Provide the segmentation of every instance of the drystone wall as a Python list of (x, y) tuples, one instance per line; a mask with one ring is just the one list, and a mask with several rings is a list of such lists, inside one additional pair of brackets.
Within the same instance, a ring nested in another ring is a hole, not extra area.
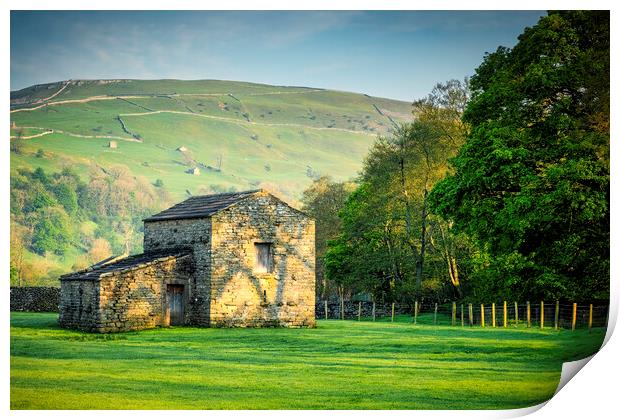
[(192, 277), (192, 281), (185, 287), (186, 292), (192, 298), (188, 300), (188, 314), (187, 323), (200, 326), (209, 326), (210, 296), (210, 286), (209, 282), (211, 254), (210, 242), (211, 232), (211, 220), (208, 218), (190, 219), (159, 221), (145, 222), (144, 229), (144, 252), (157, 250), (186, 248), (192, 251), (193, 255), (195, 271)]
[[(344, 319), (357, 319), (360, 307), (358, 301), (344, 301)], [(341, 314), (342, 308), (340, 302), (329, 301), (327, 305), (327, 319), (341, 319)], [(391, 317), (392, 303), (385, 303), (377, 302), (375, 305), (375, 318)], [(395, 303), (394, 310), (395, 315), (412, 315), (413, 311), (413, 305), (400, 303)], [(372, 302), (361, 302), (361, 317), (372, 317), (372, 310), (373, 306)], [(316, 301), (316, 317), (319, 319), (325, 319), (325, 305), (324, 301)]]
[(57, 312), (60, 298), (60, 289), (57, 287), (10, 287), (10, 311)]
[[(212, 231), (211, 252), (212, 256), (211, 279), (211, 303), (210, 314), (212, 326), (237, 326), (242, 327), (263, 326), (310, 327), (315, 326), (315, 225), (313, 220), (266, 193), (258, 193), (212, 216)], [(263, 273), (256, 271), (256, 243), (270, 244), (270, 264), (268, 271)]]

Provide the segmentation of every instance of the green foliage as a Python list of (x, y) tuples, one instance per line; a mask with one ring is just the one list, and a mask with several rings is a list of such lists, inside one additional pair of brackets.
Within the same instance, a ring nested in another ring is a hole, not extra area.
[[(21, 170), (11, 178), (11, 200), (12, 228), (25, 248), (31, 252), (45, 257), (45, 261), (38, 261), (36, 256), (30, 256), (28, 262), (22, 264), (27, 270), (26, 276), (30, 284), (49, 280), (40, 276), (55, 276), (68, 270), (79, 260), (79, 266), (86, 266), (89, 262), (87, 253), (95, 238), (105, 238), (110, 244), (111, 250), (116, 254), (141, 250), (142, 218), (159, 210), (171, 202), (165, 190), (155, 188), (144, 179), (133, 177), (122, 165), (105, 169), (94, 165), (88, 183), (84, 183), (72, 169), (66, 168), (59, 172), (49, 174), (41, 167), (33, 171)], [(82, 232), (79, 228), (84, 224), (91, 224), (95, 228)]]
[(388, 136), (380, 137), (374, 144), (365, 160), (358, 189), (351, 194), (340, 214), (342, 225), (340, 237), (331, 243), (325, 257), (327, 276), (349, 292), (371, 292), (377, 300), (405, 301), (424, 298), (442, 299), (458, 297), (462, 294), (462, 278), (459, 278), (457, 265), (469, 266), (470, 243), (464, 238), (458, 239), (449, 230), (447, 223), (429, 212), (427, 204), (427, 194), (435, 183), (444, 177), (448, 169), (448, 159), (456, 154), (468, 128), (459, 118), (469, 94), (467, 83), (453, 80), (436, 86), (428, 96), (414, 103), (415, 123), (401, 125)]
[(57, 200), (64, 208), (67, 213), (71, 215), (75, 214), (78, 208), (78, 195), (75, 189), (71, 188), (71, 186), (65, 183), (61, 182), (55, 186), (54, 191), (55, 196)]
[(466, 143), (452, 162), (456, 173), (436, 185), (430, 198), (434, 210), (454, 222), (454, 228), (475, 238), (489, 256), (488, 264), (478, 271), (476, 285), (479, 293), (490, 298), (557, 298), (586, 299), (607, 297), (609, 285), (609, 12), (554, 12), (541, 19), (535, 27), (526, 29), (513, 49), (501, 48), (487, 56), (471, 81), (473, 95), (463, 117), (472, 129)]
[(45, 255), (45, 252), (50, 251), (57, 255), (63, 255), (67, 250), (73, 238), (73, 234), (74, 230), (70, 218), (61, 207), (56, 206), (45, 208), (35, 222), (31, 247), (33, 251), (41, 255)]
[(17, 285), (18, 283), (18, 269), (14, 266), (11, 263), (10, 268), (10, 284), (13, 285)]
[(315, 234), (317, 269), (317, 278), (319, 289), (319, 294), (325, 298), (332, 288), (328, 277), (324, 276), (325, 255), (329, 241), (337, 238), (340, 232), (341, 226), (341, 221), (338, 215), (339, 211), (344, 207), (346, 198), (354, 188), (354, 184), (349, 182), (335, 182), (330, 176), (323, 176), (315, 180), (303, 193), (301, 201), (303, 205), (302, 210), (314, 219), (316, 223), (315, 230)]
[(604, 329), (561, 331), (519, 328), (468, 328), (411, 324), (411, 317), (397, 318), (395, 322), (319, 321), (316, 329), (268, 329), (169, 328), (118, 334), (90, 334), (59, 329), (56, 314), (11, 313), (10, 409), (363, 409), (508, 409), (536, 405), (552, 397), (559, 383), (562, 362), (588, 357), (600, 349), (605, 333)]

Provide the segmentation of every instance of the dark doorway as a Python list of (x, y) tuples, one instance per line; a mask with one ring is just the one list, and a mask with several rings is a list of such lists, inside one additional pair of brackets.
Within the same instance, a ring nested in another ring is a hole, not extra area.
[(167, 285), (168, 308), (169, 320), (169, 325), (184, 325), (184, 304), (183, 299), (184, 285)]

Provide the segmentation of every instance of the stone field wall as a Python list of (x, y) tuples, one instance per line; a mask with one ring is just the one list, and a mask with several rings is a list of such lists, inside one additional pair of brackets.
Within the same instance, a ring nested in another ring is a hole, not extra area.
[[(54, 287), (11, 287), (11, 311), (52, 312), (57, 312), (60, 295), (60, 288)], [(357, 319), (358, 311), (358, 302), (345, 301), (345, 319)], [(391, 303), (382, 303), (378, 302), (376, 305), (376, 317), (387, 317), (391, 316)], [(340, 303), (332, 301), (328, 302), (328, 319), (340, 319)], [(412, 305), (404, 304), (395, 304), (395, 314), (400, 314), (411, 315), (413, 310)], [(316, 318), (320, 320), (325, 318), (324, 301), (317, 301), (315, 307)], [(372, 302), (362, 302), (362, 317), (368, 317), (372, 316)]]
[[(349, 301), (344, 301), (344, 319), (357, 319), (359, 308), (359, 302)], [(383, 303), (377, 302), (375, 305), (375, 317), (391, 317), (392, 303)], [(338, 302), (328, 301), (328, 319), (341, 319), (341, 304)], [(395, 315), (411, 315), (413, 312), (413, 305), (408, 304), (396, 303), (394, 310)], [(361, 317), (372, 317), (372, 302), (362, 302), (361, 307)], [(317, 319), (325, 319), (325, 307), (324, 301), (316, 301), (316, 315)]]
[(60, 299), (60, 289), (57, 287), (10, 287), (10, 311), (17, 311), (42, 312), (58, 312), (58, 308)]

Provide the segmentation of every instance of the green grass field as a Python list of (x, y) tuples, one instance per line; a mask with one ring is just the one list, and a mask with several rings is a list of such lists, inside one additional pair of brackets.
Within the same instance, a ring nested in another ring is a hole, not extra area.
[(108, 335), (88, 334), (58, 329), (56, 313), (11, 313), (11, 409), (508, 409), (534, 405), (551, 398), (558, 384), (562, 362), (583, 358), (597, 352), (604, 337), (604, 329), (569, 331), (565, 330), (513, 328), (468, 328), (411, 324), (408, 317), (397, 318), (397, 322), (318, 321), (317, 329), (223, 329), (171, 328)]

